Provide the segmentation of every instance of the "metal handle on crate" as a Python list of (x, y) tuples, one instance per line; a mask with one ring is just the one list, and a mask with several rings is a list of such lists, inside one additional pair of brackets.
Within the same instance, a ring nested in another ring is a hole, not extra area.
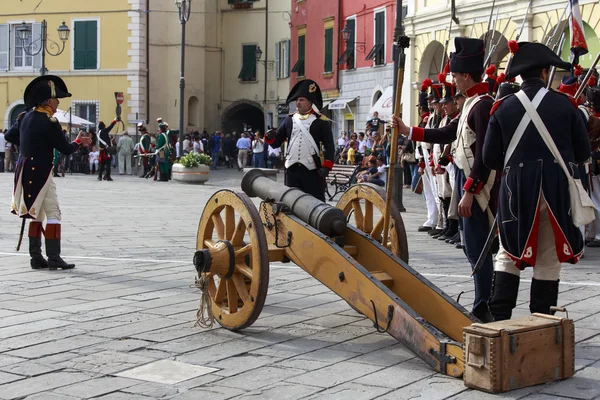
[(563, 312), (566, 314), (566, 318), (569, 319), (568, 311), (565, 307), (551, 306), (550, 309), (550, 311), (554, 313), (557, 312)]

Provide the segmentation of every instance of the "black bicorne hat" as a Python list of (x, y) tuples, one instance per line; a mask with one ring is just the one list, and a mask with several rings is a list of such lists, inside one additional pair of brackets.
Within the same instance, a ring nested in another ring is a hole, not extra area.
[(507, 75), (507, 80), (540, 67), (553, 66), (565, 70), (570, 70), (572, 66), (570, 63), (564, 61), (549, 48), (541, 43), (519, 42), (518, 45), (518, 49), (514, 54), (511, 66), (510, 71)]
[(429, 107), (427, 99), (428, 98), (427, 93), (427, 91), (421, 91), (419, 92), (418, 105), (416, 106), (422, 107), (420, 108), (424, 111), (429, 111)]
[(306, 79), (297, 83), (291, 90), (287, 98), (286, 103), (289, 103), (299, 98), (300, 97), (304, 97), (311, 101), (318, 110), (321, 110), (323, 106), (323, 102), (322, 95), (320, 88), (317, 83), (310, 79)]
[(452, 100), (456, 95), (456, 86), (449, 83), (444, 84), (444, 93), (443, 97), (440, 101), (440, 103), (447, 103), (452, 101)]
[(450, 60), (450, 72), (478, 74), (482, 75), (484, 70), (485, 46), (484, 41), (479, 39), (474, 39), (463, 37), (457, 37), (455, 40), (455, 49), (456, 51)]
[(69, 93), (66, 84), (60, 77), (52, 75), (45, 75), (36, 78), (29, 83), (24, 92), (24, 101), (26, 109), (30, 109), (39, 104), (51, 98), (58, 98), (56, 99), (71, 97), (71, 93)]
[(594, 110), (596, 112), (600, 112), (600, 87), (596, 86), (597, 87), (588, 87), (587, 92), (587, 99), (590, 105)]

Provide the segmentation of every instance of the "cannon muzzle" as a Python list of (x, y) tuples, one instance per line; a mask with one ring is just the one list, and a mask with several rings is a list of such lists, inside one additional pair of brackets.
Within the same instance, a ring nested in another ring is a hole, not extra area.
[(277, 202), (285, 204), (295, 216), (299, 217), (300, 219), (327, 236), (339, 236), (343, 234), (346, 227), (346, 217), (343, 211), (324, 202), (304, 192), (297, 188), (291, 188), (277, 183), (268, 178), (260, 169), (253, 169), (245, 174), (242, 180), (241, 186), (243, 191), (250, 197), (258, 197), (262, 199), (273, 199)]

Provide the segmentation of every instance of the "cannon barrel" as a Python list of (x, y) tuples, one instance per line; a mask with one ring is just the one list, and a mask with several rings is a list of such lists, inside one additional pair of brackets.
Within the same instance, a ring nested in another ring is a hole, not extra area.
[(324, 202), (296, 188), (291, 188), (277, 183), (270, 179), (260, 169), (253, 169), (244, 175), (241, 185), (243, 191), (250, 197), (258, 197), (262, 199), (273, 199), (277, 202), (285, 204), (295, 216), (299, 217), (300, 219), (327, 236), (339, 236), (343, 234), (346, 227), (346, 217), (343, 211)]

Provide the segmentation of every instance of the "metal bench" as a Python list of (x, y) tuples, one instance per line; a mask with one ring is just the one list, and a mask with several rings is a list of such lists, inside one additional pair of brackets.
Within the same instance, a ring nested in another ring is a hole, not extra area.
[[(360, 166), (361, 165), (351, 165), (335, 164), (326, 179), (326, 192), (330, 202), (332, 201), (338, 193), (342, 193), (349, 189), (353, 185), (357, 182), (357, 176)], [(333, 186), (335, 189), (333, 194), (330, 193), (329, 186)]]

